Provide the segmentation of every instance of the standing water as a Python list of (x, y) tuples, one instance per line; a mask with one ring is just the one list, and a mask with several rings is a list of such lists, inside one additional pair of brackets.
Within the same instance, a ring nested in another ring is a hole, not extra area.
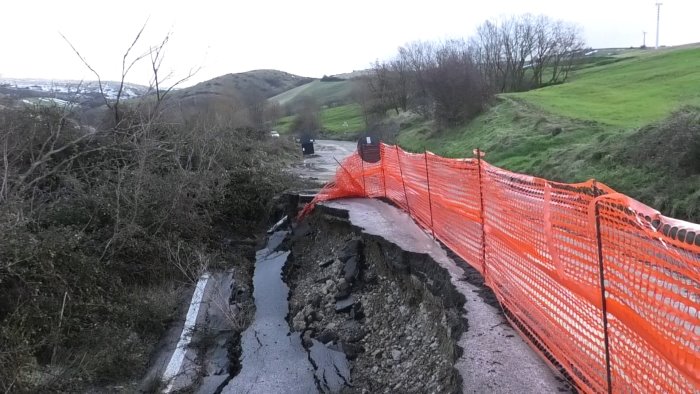
[(288, 300), (289, 289), (282, 279), (282, 271), (289, 255), (290, 251), (275, 251), (287, 235), (287, 231), (277, 231), (270, 236), (266, 247), (256, 253), (255, 271), (253, 281), (256, 310), (254, 320), (242, 336), (241, 372), (223, 388), (222, 393), (259, 393), (263, 394), (288, 393), (338, 392), (349, 379), (349, 366), (344, 354), (330, 349), (324, 345), (315, 341), (309, 352), (302, 346), (301, 333), (291, 331), (288, 323), (285, 319), (289, 311)]

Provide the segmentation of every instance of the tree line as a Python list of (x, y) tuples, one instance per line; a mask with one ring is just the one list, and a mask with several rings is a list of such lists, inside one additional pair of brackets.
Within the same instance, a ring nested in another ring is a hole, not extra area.
[(542, 15), (536, 16), (526, 14), (492, 21), (488, 20), (478, 27), (475, 35), (468, 39), (452, 39), (439, 42), (420, 41), (411, 43), (399, 48), (398, 52), (392, 59), (374, 62), (370, 75), (361, 79), (355, 92), (355, 98), (362, 108), (367, 121), (370, 125), (389, 111), (412, 111), (436, 121), (439, 126), (451, 126), (473, 118), (482, 111), (493, 95), (498, 93), (522, 91), (565, 82), (578, 58), (583, 55), (585, 46), (581, 30), (577, 25)]

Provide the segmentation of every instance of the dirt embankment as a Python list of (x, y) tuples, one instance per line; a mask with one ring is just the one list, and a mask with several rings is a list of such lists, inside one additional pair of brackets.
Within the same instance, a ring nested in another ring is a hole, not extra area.
[(287, 245), (292, 251), (292, 257), (285, 269), (285, 281), (290, 287), (290, 312), (287, 319), (294, 330), (302, 332), (305, 346), (310, 346), (312, 338), (345, 353), (351, 361), (351, 379), (342, 391), (347, 393), (386, 392), (432, 392), (449, 393), (461, 391), (460, 377), (453, 365), (461, 350), (455, 343), (467, 326), (461, 312), (466, 299), (451, 286), (449, 275), (426, 255), (407, 252), (381, 238), (365, 234), (351, 224), (341, 212), (320, 206), (308, 219), (298, 225)]

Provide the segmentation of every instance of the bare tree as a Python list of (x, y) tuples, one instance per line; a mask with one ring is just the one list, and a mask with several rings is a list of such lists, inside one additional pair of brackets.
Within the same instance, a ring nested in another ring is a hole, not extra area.
[(403, 47), (399, 48), (398, 59), (407, 67), (410, 80), (409, 87), (409, 104), (412, 110), (426, 117), (431, 117), (434, 113), (434, 103), (428, 91), (427, 83), (429, 70), (435, 66), (435, 61), (436, 43), (424, 41), (410, 43)]
[(97, 79), (100, 92), (104, 100), (106, 106), (113, 112), (115, 128), (119, 125), (121, 120), (120, 105), (122, 96), (124, 89), (126, 77), (133, 67), (133, 66), (150, 54), (148, 52), (129, 58), (131, 53), (141, 36), (147, 25), (147, 20), (136, 35), (131, 44), (124, 53), (122, 57), (122, 63), (121, 76), (117, 95), (115, 100), (109, 100), (104, 91), (103, 83), (100, 75), (88, 62), (65, 36), (61, 34), (62, 37), (68, 44), (74, 52), (89, 70), (94, 74)]
[(150, 56), (150, 61), (152, 73), (152, 78), (148, 93), (155, 93), (156, 104), (152, 109), (152, 113), (156, 113), (166, 96), (175, 88), (190, 79), (198, 72), (200, 68), (191, 68), (188, 73), (179, 79), (169, 84), (167, 88), (162, 87), (164, 83), (173, 77), (172, 73), (163, 76), (161, 72), (166, 47), (171, 37), (171, 33), (167, 33), (159, 45), (152, 46), (146, 51), (140, 54), (132, 55), (135, 48), (147, 26), (148, 19), (140, 29), (129, 46), (124, 53), (122, 57), (121, 72), (116, 98), (112, 100), (105, 94), (103, 81), (98, 71), (94, 69), (86, 59), (68, 39), (61, 33), (61, 37), (66, 41), (73, 51), (87, 68), (95, 75), (101, 95), (106, 106), (113, 113), (114, 125), (115, 129), (121, 127), (122, 113), (121, 106), (127, 77), (134, 66), (144, 59)]
[(371, 77), (367, 76), (363, 76), (354, 80), (352, 91), (352, 100), (359, 105), (366, 125), (368, 125), (372, 116), (374, 97), (371, 88)]
[(410, 110), (429, 118), (434, 118), (442, 125), (452, 125), (469, 118), (480, 112), (488, 98), (488, 91), (471, 52), (470, 46), (463, 40), (450, 40), (442, 43), (414, 42), (400, 48), (399, 53), (394, 59), (384, 62), (376, 62), (367, 81), (368, 90), (372, 95), (372, 99), (364, 99), (364, 107), (370, 110), (366, 112), (383, 114), (391, 108), (398, 114), (400, 110)]
[(489, 85), (495, 92), (508, 92), (525, 90), (551, 84), (564, 82), (584, 46), (581, 31), (575, 24), (555, 20), (543, 15), (535, 17), (529, 14), (493, 21), (486, 21), (478, 27), (476, 36), (471, 39), (470, 44), (477, 64)]
[(413, 42), (399, 48), (397, 56), (387, 61), (376, 61), (365, 85), (372, 96), (370, 100), (359, 93), (361, 105), (367, 114), (374, 113), (385, 115), (390, 109), (397, 113), (409, 110), (428, 118), (433, 118), (441, 125), (452, 125), (471, 118), (480, 112), (494, 93), (521, 91), (565, 81), (584, 47), (580, 29), (574, 24), (553, 20), (549, 17), (526, 14), (492, 21), (488, 20), (478, 27), (475, 35), (469, 40), (448, 40), (442, 43), (428, 42)]
[(372, 89), (373, 77), (368, 75), (355, 79), (353, 82), (352, 98), (360, 107), (365, 126), (369, 129), (375, 130), (386, 116), (386, 104), (382, 103), (381, 100), (376, 97)]
[(296, 134), (305, 137), (312, 138), (316, 137), (321, 127), (320, 116), (320, 107), (314, 98), (310, 96), (303, 96), (300, 100), (300, 109), (298, 112), (291, 125), (291, 131)]
[(486, 81), (492, 91), (501, 91), (505, 72), (502, 59), (505, 57), (503, 53), (503, 47), (498, 26), (491, 21), (487, 21), (477, 28), (477, 34), (470, 42), (475, 61)]
[(270, 129), (279, 122), (278, 121), (283, 115), (283, 108), (278, 102), (274, 101), (268, 101), (266, 100), (264, 104), (263, 115), (263, 122), (266, 128)]
[(426, 87), (435, 104), (435, 118), (441, 125), (451, 126), (472, 118), (481, 112), (488, 99), (487, 89), (469, 51), (467, 44), (463, 41), (453, 40), (443, 43), (434, 53), (434, 66), (427, 70)]
[(581, 56), (585, 45), (581, 35), (580, 28), (575, 25), (559, 22), (554, 25), (553, 32), (553, 41), (555, 46), (554, 57), (550, 63), (552, 67), (552, 73), (548, 84), (560, 83), (566, 81), (576, 59)]
[(385, 113), (387, 111), (392, 109), (398, 112), (399, 107), (395, 99), (395, 93), (394, 91), (396, 88), (393, 83), (390, 67), (388, 62), (381, 62), (377, 61), (372, 68), (372, 74), (371, 78), (366, 79), (366, 86), (373, 95), (371, 110), (373, 112)]
[(188, 72), (179, 79), (170, 84), (171, 85), (163, 90), (162, 84), (165, 83), (173, 77), (172, 72), (162, 77), (161, 72), (166, 46), (170, 40), (172, 33), (168, 32), (159, 45), (151, 47), (148, 53), (150, 57), (150, 61), (152, 73), (151, 85), (149, 91), (153, 91), (156, 96), (157, 103), (160, 104), (173, 89), (190, 79), (202, 68), (200, 67), (190, 68)]
[(260, 91), (250, 90), (244, 97), (252, 127), (257, 130), (262, 130), (265, 126), (265, 109), (267, 105), (267, 99)]

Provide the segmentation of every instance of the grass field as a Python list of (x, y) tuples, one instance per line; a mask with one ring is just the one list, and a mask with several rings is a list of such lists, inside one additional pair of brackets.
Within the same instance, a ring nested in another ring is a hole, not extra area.
[[(345, 139), (352, 139), (359, 133), (366, 129), (364, 118), (361, 112), (360, 106), (356, 104), (348, 104), (336, 107), (322, 109), (320, 113), (320, 118), (322, 126), (322, 134), (328, 138)], [(282, 133), (287, 133), (295, 116), (288, 116), (280, 119), (275, 129)]]
[(349, 104), (341, 106), (325, 109), (321, 111), (321, 120), (324, 130), (333, 133), (355, 133), (363, 131), (366, 127), (364, 118), (362, 114), (360, 106), (356, 104)]
[(352, 92), (352, 81), (348, 81), (324, 82), (317, 80), (289, 90), (273, 97), (268, 100), (275, 101), (283, 105), (290, 106), (294, 106), (302, 97), (307, 96), (314, 98), (319, 105), (327, 105), (335, 103), (346, 103), (350, 101), (350, 96)]
[(638, 127), (651, 122), (660, 120), (683, 105), (700, 104), (700, 48), (655, 51), (651, 50), (620, 53), (620, 61), (600, 66), (586, 68), (575, 73), (570, 81), (564, 84), (512, 95), (531, 102), (552, 113), (573, 118), (590, 120), (615, 126), (628, 127)]

